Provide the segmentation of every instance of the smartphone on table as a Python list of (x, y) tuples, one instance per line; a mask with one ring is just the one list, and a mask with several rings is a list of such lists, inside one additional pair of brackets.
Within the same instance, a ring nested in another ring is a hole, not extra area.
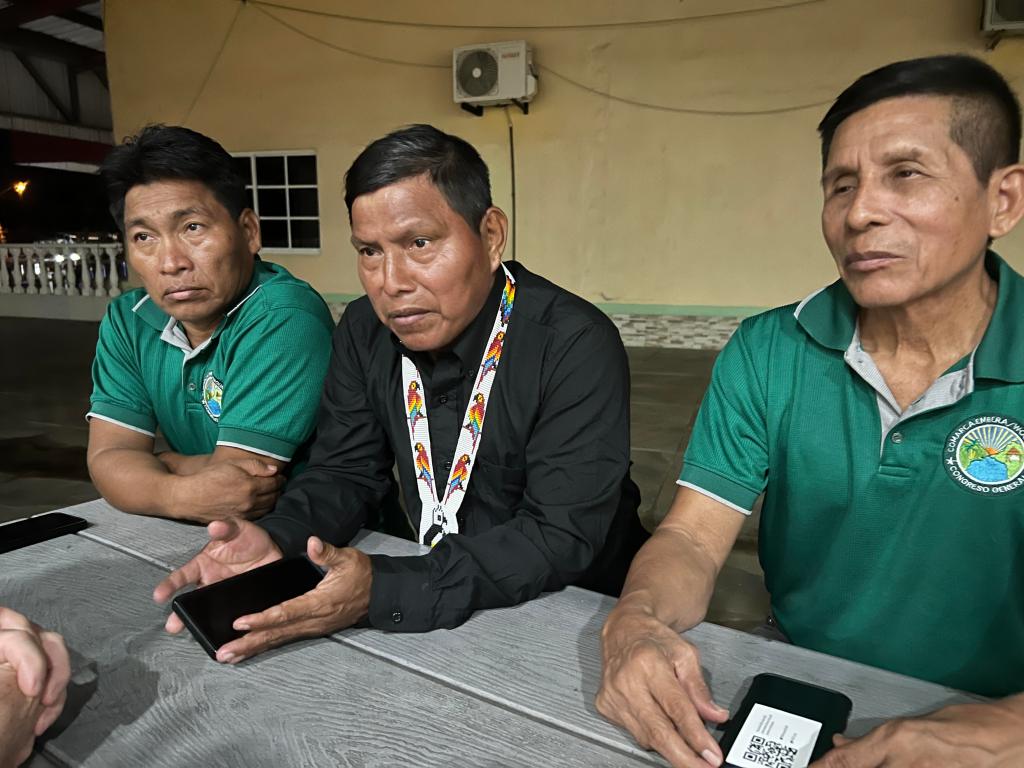
[(84, 519), (61, 512), (52, 512), (37, 516), (0, 524), (0, 553), (4, 553), (37, 543), (82, 530), (90, 525)]
[(322, 580), (324, 573), (304, 555), (273, 562), (219, 582), (176, 596), (172, 602), (172, 609), (211, 658), (216, 659), (216, 652), (223, 645), (246, 634), (232, 627), (235, 620), (242, 616), (260, 612), (310, 591)]
[(807, 683), (765, 672), (754, 677), (750, 687), (734, 717), (730, 720), (720, 743), (728, 768), (804, 768), (825, 755), (833, 747), (833, 736), (845, 731), (852, 708), (852, 701), (842, 693)]

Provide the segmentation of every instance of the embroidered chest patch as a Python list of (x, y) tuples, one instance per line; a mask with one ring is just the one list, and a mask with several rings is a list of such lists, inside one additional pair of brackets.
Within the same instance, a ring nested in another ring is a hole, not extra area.
[(209, 416), (214, 422), (218, 422), (222, 412), (223, 390), (223, 384), (216, 378), (212, 372), (208, 372), (203, 380), (202, 401), (204, 408)]
[(954, 482), (971, 491), (982, 495), (999, 494), (1014, 490), (1024, 485), (1024, 428), (1019, 421), (1008, 417), (996, 415), (980, 415), (961, 423), (949, 434), (944, 445), (943, 462), (945, 469)]

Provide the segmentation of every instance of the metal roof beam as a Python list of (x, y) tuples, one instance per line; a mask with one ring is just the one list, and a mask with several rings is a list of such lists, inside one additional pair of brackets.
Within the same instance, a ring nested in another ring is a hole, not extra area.
[(0, 29), (0, 48), (23, 54), (60, 61), (77, 69), (92, 69), (105, 67), (105, 53), (88, 47), (64, 41), (54, 37), (25, 29)]
[(0, 30), (14, 29), (26, 23), (50, 16), (59, 15), (76, 9), (80, 6), (87, 4), (90, 0), (32, 0), (26, 1), (22, 0), (0, 10)]
[(55, 92), (27, 56), (20, 52), (15, 52), (15, 56), (39, 88), (58, 111), (67, 123), (72, 123), (77, 122), (71, 112), (67, 109)]
[(98, 31), (103, 31), (103, 24), (102, 19), (85, 12), (76, 10), (71, 10), (57, 15), (61, 18), (67, 21)]

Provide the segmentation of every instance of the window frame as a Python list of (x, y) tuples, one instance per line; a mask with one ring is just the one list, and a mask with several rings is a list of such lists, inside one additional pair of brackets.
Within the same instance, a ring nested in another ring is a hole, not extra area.
[[(252, 190), (253, 209), (261, 221), (285, 221), (289, 246), (265, 246), (261, 252), (295, 255), (320, 255), (323, 243), (322, 215), (319, 191), (319, 182), (321, 175), (319, 164), (319, 157), (316, 151), (311, 149), (286, 150), (239, 151), (230, 153), (233, 158), (248, 158), (250, 165), (250, 176), (245, 186), (246, 190)], [(276, 157), (285, 158), (291, 156), (312, 156), (315, 164), (317, 184), (290, 184), (288, 177), (288, 162), (284, 161), (285, 184), (259, 184), (256, 168), (256, 158), (265, 157)], [(291, 246), (291, 221), (317, 221), (320, 246), (315, 248)], [(317, 216), (293, 216), (290, 211), (290, 189), (312, 189), (316, 191)], [(259, 210), (259, 194), (260, 189), (279, 189), (284, 191), (285, 205), (285, 216), (263, 216)]]

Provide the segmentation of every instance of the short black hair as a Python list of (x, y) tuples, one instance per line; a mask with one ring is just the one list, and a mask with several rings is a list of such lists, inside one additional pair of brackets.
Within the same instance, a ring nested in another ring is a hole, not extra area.
[(100, 174), (107, 188), (111, 214), (120, 230), (124, 230), (124, 203), (126, 194), (135, 186), (166, 180), (198, 181), (209, 188), (219, 202), (237, 219), (248, 205), (244, 182), (235, 169), (233, 158), (220, 144), (205, 135), (184, 127), (153, 124), (145, 127), (137, 134), (127, 138), (107, 155), (100, 168)]
[(1021, 107), (1016, 95), (1000, 73), (983, 61), (969, 55), (943, 55), (896, 62), (863, 75), (840, 94), (818, 126), (822, 144), (822, 166), (826, 164), (835, 132), (841, 123), (855, 113), (885, 99), (918, 95), (951, 97), (953, 102), (949, 137), (968, 154), (980, 183), (986, 184), (994, 170), (1018, 162), (1021, 138)]
[(345, 201), (350, 217), (355, 199), (401, 181), (426, 174), (443, 195), (451, 208), (463, 218), (474, 232), (478, 232), (485, 213), (492, 205), (488, 168), (475, 148), (463, 139), (443, 132), (430, 125), (416, 124), (399, 129), (371, 143), (358, 156), (345, 174)]

